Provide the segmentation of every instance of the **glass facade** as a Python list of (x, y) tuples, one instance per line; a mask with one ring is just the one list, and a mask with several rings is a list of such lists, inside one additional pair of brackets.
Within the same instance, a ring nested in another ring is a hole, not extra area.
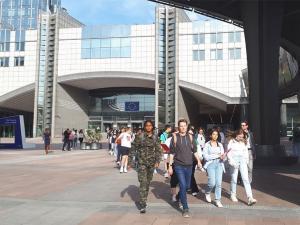
[[(205, 59), (205, 50), (193, 50), (193, 61), (204, 61)], [(215, 54), (214, 52), (214, 56), (215, 58)]]
[[(93, 90), (93, 93), (90, 93), (89, 108), (89, 127), (93, 128), (96, 126), (103, 129), (103, 127), (112, 127), (113, 124), (118, 125), (118, 127), (125, 126), (129, 124), (137, 123), (140, 125), (148, 118), (154, 119), (155, 109), (155, 99), (154, 90), (148, 90), (147, 93), (138, 93), (145, 91), (140, 91), (134, 88), (128, 89), (118, 88), (118, 90), (110, 89), (105, 89)], [(117, 94), (116, 91), (121, 91)]]
[(84, 27), (82, 31), (81, 57), (83, 59), (94, 59), (115, 58), (127, 58), (131, 57), (131, 37), (130, 39), (131, 31), (131, 27), (126, 25), (122, 26), (115, 25), (113, 26), (98, 26)]
[(61, 7), (61, 1), (59, 0), (2, 0), (0, 3), (0, 17), (1, 27), (7, 29), (16, 30), (37, 29), (37, 23), (39, 11), (40, 10), (44, 11), (53, 10)]

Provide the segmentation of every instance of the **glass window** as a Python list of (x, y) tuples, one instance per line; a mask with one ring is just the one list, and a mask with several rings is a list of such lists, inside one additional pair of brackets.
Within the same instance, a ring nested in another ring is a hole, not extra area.
[(216, 60), (216, 50), (214, 49), (210, 51), (210, 59), (212, 60)]
[(88, 39), (84, 39), (86, 40), (82, 40), (82, 48), (90, 48), (91, 47), (90, 42), (90, 40)]
[(217, 60), (223, 60), (223, 49), (217, 49)]
[(222, 43), (223, 41), (223, 33), (217, 33), (217, 43)]
[(199, 38), (198, 41), (199, 39), (199, 44), (204, 44), (205, 42), (205, 34), (199, 34)]
[(113, 58), (117, 58), (121, 56), (121, 52), (119, 47), (115, 48), (112, 47), (111, 50), (111, 57)]
[(101, 57), (101, 53), (100, 48), (95, 48), (91, 49), (91, 58), (95, 59), (99, 59)]
[(241, 32), (235, 32), (235, 42), (241, 42)]
[(82, 57), (83, 59), (87, 59), (91, 58), (91, 49), (89, 48), (87, 49), (82, 49)]
[(230, 43), (234, 43), (234, 32), (229, 32), (228, 35), (228, 42)]
[(211, 33), (210, 35), (210, 39), (211, 43), (216, 43), (216, 35), (217, 37), (216, 33)]
[(193, 61), (199, 61), (199, 57), (198, 50), (193, 50)]
[(111, 55), (110, 48), (101, 48), (101, 58), (109, 58), (111, 57), (110, 53)]
[(241, 49), (240, 48), (236, 48), (235, 51), (235, 59), (241, 59)]
[(18, 51), (25, 51), (25, 42), (16, 42), (15, 45), (15, 50)]
[(121, 47), (130, 47), (131, 45), (131, 39), (129, 38), (122, 38), (121, 41)]
[(205, 50), (193, 50), (193, 60), (196, 61), (204, 61), (205, 59)]
[(24, 66), (24, 57), (15, 57), (14, 64), (14, 66)]
[(91, 42), (91, 48), (100, 48), (100, 39), (92, 39)]
[(120, 42), (120, 38), (112, 38), (111, 41), (111, 47), (113, 48), (120, 47), (121, 46)]
[(101, 45), (102, 49), (103, 47), (107, 48), (111, 47), (111, 42), (110, 44), (111, 39), (101, 39)]
[(122, 47), (121, 50), (121, 57), (131, 57), (131, 48), (129, 47)]
[(193, 34), (193, 44), (198, 44), (199, 43), (198, 38), (198, 34)]
[(229, 50), (228, 48), (229, 58), (230, 59), (234, 59), (235, 58), (234, 55), (234, 50), (235, 49), (231, 48)]
[(8, 67), (9, 65), (9, 57), (1, 57), (0, 60), (0, 67)]

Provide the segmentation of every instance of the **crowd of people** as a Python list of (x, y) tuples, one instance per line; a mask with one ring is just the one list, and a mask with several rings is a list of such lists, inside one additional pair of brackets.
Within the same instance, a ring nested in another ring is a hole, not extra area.
[[(135, 168), (138, 174), (140, 202), (140, 213), (146, 213), (147, 199), (150, 183), (156, 170), (163, 161), (163, 174), (165, 178), (170, 178), (171, 198), (174, 203), (178, 203), (184, 217), (189, 217), (189, 208), (187, 200), (187, 192), (190, 192), (194, 197), (200, 193), (195, 177), (195, 170), (198, 169), (207, 174), (207, 183), (205, 191), (205, 198), (208, 203), (213, 203), (218, 207), (223, 207), (221, 200), (222, 196), (222, 181), (224, 172), (229, 173), (231, 179), (230, 190), (230, 199), (234, 202), (238, 202), (238, 198), (236, 192), (238, 181), (241, 178), (248, 200), (249, 207), (258, 201), (253, 197), (251, 186), (252, 179), (253, 161), (255, 154), (253, 135), (249, 130), (247, 121), (242, 121), (240, 129), (233, 131), (227, 131), (225, 135), (220, 126), (208, 130), (207, 133), (201, 126), (197, 131), (184, 119), (178, 120), (178, 127), (173, 127), (169, 125), (165, 125), (165, 130), (159, 134), (156, 134), (153, 122), (149, 120), (145, 121), (143, 130), (139, 129), (134, 131), (129, 127), (123, 128), (119, 131), (115, 130), (109, 130), (107, 134), (110, 154), (115, 156), (120, 173), (127, 173), (129, 168)], [(214, 200), (212, 202), (211, 193), (214, 189)], [(179, 192), (177, 192), (177, 186), (179, 186)]]

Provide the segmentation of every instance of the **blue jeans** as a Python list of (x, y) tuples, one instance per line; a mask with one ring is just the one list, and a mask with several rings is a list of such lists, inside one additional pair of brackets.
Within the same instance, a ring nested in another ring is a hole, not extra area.
[(188, 188), (189, 189), (191, 181), (192, 169), (192, 164), (191, 166), (187, 166), (175, 165), (175, 172), (176, 172), (179, 183), (180, 190), (179, 193), (179, 197), (183, 207), (183, 209), (188, 209), (187, 198), (186, 192)]
[(236, 190), (237, 182), (238, 172), (239, 170), (243, 181), (244, 187), (248, 198), (252, 198), (253, 197), (250, 182), (249, 183), (248, 170), (247, 163), (245, 160), (242, 156), (236, 156), (233, 158), (238, 167), (232, 167), (231, 180), (231, 193), (232, 195), (236, 195)]
[(214, 187), (215, 189), (215, 200), (221, 200), (221, 195), (222, 187), (221, 189), (222, 182), (223, 168), (222, 164), (219, 159), (215, 159), (217, 160), (214, 160), (209, 164), (207, 168), (208, 178), (208, 183), (206, 191), (206, 194), (210, 194), (213, 189)]

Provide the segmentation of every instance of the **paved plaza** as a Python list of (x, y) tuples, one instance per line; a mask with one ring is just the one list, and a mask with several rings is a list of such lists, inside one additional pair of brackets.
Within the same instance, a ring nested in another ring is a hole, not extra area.
[[(136, 173), (133, 169), (126, 174), (120, 174), (114, 164), (114, 159), (106, 150), (90, 151), (79, 150), (68, 152), (56, 150), (45, 156), (41, 150), (10, 150), (0, 152), (0, 225), (104, 225), (108, 224), (133, 225), (193, 224), (202, 225), (206, 224), (217, 225), (221, 224), (236, 225), (260, 224), (269, 225), (300, 225), (300, 165), (278, 168), (273, 167), (259, 168), (255, 169), (253, 188), (258, 204), (253, 207), (247, 207), (245, 193), (242, 187), (238, 187), (239, 204), (230, 202), (228, 193), (229, 187), (229, 179), (225, 176), (223, 186), (222, 201), (225, 207), (220, 209), (211, 204), (207, 204), (204, 200), (204, 194), (200, 193), (197, 197), (188, 196), (190, 205), (191, 218), (187, 219), (182, 218), (181, 214), (170, 201), (169, 186), (169, 181), (164, 178), (161, 171), (155, 175), (151, 186), (149, 198), (149, 206), (145, 215), (140, 215), (135, 203), (138, 199), (138, 185)], [(199, 187), (203, 192), (206, 182), (206, 174), (197, 170), (196, 175)]]

